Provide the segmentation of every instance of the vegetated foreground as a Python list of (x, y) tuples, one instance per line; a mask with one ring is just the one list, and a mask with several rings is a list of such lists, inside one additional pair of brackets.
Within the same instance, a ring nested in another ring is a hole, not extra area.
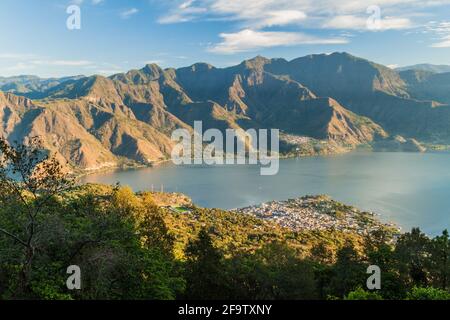
[[(417, 229), (398, 236), (394, 228), (382, 224), (351, 207), (340, 204), (324, 197), (312, 197), (291, 200), (309, 213), (319, 210), (321, 215), (346, 220), (348, 216), (356, 220), (359, 229), (365, 222), (368, 228), (363, 231), (335, 228), (294, 228), (272, 219), (262, 219), (253, 215), (215, 209), (198, 208), (184, 195), (143, 192), (135, 193), (128, 187), (99, 185), (75, 186), (56, 160), (42, 153), (37, 142), (28, 146), (12, 147), (0, 139), (0, 299), (255, 299), (449, 299), (449, 236), (447, 231), (431, 240)], [(374, 291), (365, 290), (368, 265), (378, 265), (382, 272), (382, 290)], [(82, 273), (81, 290), (67, 290), (67, 267), (71, 265), (80, 266)]]

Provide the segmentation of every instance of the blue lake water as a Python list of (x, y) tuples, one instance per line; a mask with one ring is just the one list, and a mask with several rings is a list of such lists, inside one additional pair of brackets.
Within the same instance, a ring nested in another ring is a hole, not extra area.
[(279, 174), (272, 176), (260, 176), (260, 167), (247, 165), (219, 166), (186, 166), (164, 165), (160, 167), (117, 171), (86, 176), (82, 182), (86, 182), (129, 185), (136, 191), (153, 189), (160, 190), (162, 184), (166, 192), (181, 192), (190, 196), (197, 205), (205, 207), (214, 207), (226, 209), (242, 207), (272, 200), (282, 200), (305, 195), (328, 194), (336, 200), (370, 211), (380, 214), (383, 220), (397, 223), (404, 231), (418, 225), (427, 234), (436, 235), (446, 228), (450, 230), (450, 153), (388, 153), (354, 152), (344, 155), (281, 160)]

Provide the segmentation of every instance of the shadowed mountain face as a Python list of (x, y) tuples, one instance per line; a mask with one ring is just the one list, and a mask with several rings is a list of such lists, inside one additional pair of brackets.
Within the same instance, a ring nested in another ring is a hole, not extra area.
[(446, 104), (450, 104), (450, 72), (444, 73), (434, 73), (426, 71), (410, 70), (400, 72), (401, 77), (403, 78), (408, 85), (408, 89), (412, 97), (422, 100), (434, 100)]
[[(204, 130), (211, 128), (224, 129), (276, 128), (291, 136), (309, 137), (349, 148), (386, 138), (390, 134), (425, 140), (438, 139), (449, 142), (450, 107), (444, 104), (449, 102), (448, 89), (450, 82), (446, 74), (413, 71), (397, 72), (381, 65), (343, 53), (336, 53), (329, 55), (312, 55), (290, 61), (258, 57), (229, 68), (218, 68), (202, 63), (179, 69), (162, 69), (154, 64), (109, 77), (96, 76), (77, 78), (54, 79), (52, 85), (30, 86), (28, 90), (0, 93), (0, 134), (10, 141), (26, 141), (29, 137), (38, 135), (42, 137), (46, 148), (54, 152), (73, 167), (96, 169), (129, 161), (147, 164), (167, 158), (175, 142), (170, 139), (172, 131), (179, 128), (191, 130), (195, 120), (203, 121)], [(33, 83), (44, 82), (38, 78), (32, 78)]]
[(447, 143), (450, 139), (450, 133), (448, 129), (450, 116), (448, 89), (450, 85), (450, 79), (447, 73), (437, 74), (417, 72), (419, 80), (406, 76), (404, 72), (400, 73), (378, 64), (343, 53), (334, 53), (330, 55), (313, 55), (296, 59), (292, 61), (277, 60), (273, 63), (267, 63), (265, 69), (274, 74), (285, 75), (307, 87), (317, 95), (322, 96), (332, 97), (348, 109), (359, 115), (366, 116), (380, 125), (391, 134), (397, 134), (418, 139), (424, 141), (439, 141)]

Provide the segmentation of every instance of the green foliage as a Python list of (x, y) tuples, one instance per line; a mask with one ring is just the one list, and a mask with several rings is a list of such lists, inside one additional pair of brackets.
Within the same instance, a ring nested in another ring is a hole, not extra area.
[(382, 296), (375, 292), (366, 291), (360, 287), (359, 286), (356, 290), (352, 291), (345, 296), (344, 300), (383, 300)]
[(444, 230), (441, 236), (438, 236), (431, 240), (429, 252), (431, 253), (430, 262), (430, 282), (435, 286), (445, 290), (450, 288), (450, 241), (449, 232), (446, 230)]
[(363, 283), (364, 283), (367, 277), (365, 273), (366, 269), (360, 257), (354, 247), (351, 243), (347, 243), (344, 247), (337, 252), (337, 259), (334, 265), (329, 269), (321, 270), (326, 272), (321, 274), (323, 288), (320, 288), (320, 291), (329, 295), (340, 297), (344, 297), (345, 294), (355, 289)]
[(417, 285), (416, 286), (428, 285), (428, 278), (427, 269), (429, 261), (428, 256), (428, 251), (430, 243), (430, 239), (417, 228), (413, 228), (411, 232), (403, 234), (398, 240), (395, 251), (397, 258), (399, 274), (409, 286)]
[(415, 287), (408, 293), (407, 298), (409, 300), (450, 300), (450, 293), (444, 290), (436, 288), (430, 287)]
[(228, 261), (226, 268), (227, 272), (226, 280), (228, 287), (228, 297), (242, 299), (274, 299), (278, 300), (283, 299), (314, 299), (318, 298), (316, 290), (316, 282), (314, 276), (313, 264), (309, 261), (298, 258), (295, 251), (285, 243), (275, 242), (266, 245), (252, 254), (243, 254)]
[[(129, 188), (98, 188), (84, 187), (72, 188), (70, 180), (54, 158), (41, 154), (38, 141), (31, 141), (29, 145), (13, 148), (1, 139), (0, 195), (0, 299), (174, 299), (184, 288), (184, 280), (180, 274), (179, 267), (172, 254), (172, 239), (161, 217), (162, 213), (152, 202), (148, 196), (137, 197)], [(66, 268), (71, 265), (79, 265), (82, 271), (82, 290), (69, 291), (66, 287)]]
[(205, 229), (201, 229), (196, 240), (190, 241), (186, 249), (186, 254), (185, 275), (187, 283), (186, 290), (186, 297), (193, 299), (218, 299), (223, 298), (221, 287), (221, 279), (223, 267), (222, 260), (222, 255), (219, 250), (214, 247), (211, 238)]
[[(37, 141), (33, 141), (27, 146), (12, 147), (0, 139), (0, 299), (55, 299), (59, 300), (120, 299), (334, 299), (362, 300), (371, 299), (449, 299), (449, 235), (447, 231), (431, 240), (418, 229), (401, 235), (395, 244), (388, 230), (380, 230), (371, 234), (364, 239), (361, 235), (334, 231), (324, 232), (313, 231), (298, 233), (257, 218), (222, 210), (185, 207), (183, 212), (165, 209), (158, 206), (153, 194), (146, 192), (136, 194), (129, 187), (96, 185), (73, 186), (71, 179), (64, 173), (55, 159), (41, 153)], [(362, 289), (368, 277), (365, 271), (370, 264), (381, 268), (382, 289), (373, 293)], [(82, 289), (70, 291), (66, 288), (67, 268), (71, 265), (79, 265), (82, 271)]]
[(401, 299), (406, 295), (407, 287), (405, 277), (400, 277), (398, 268), (399, 264), (392, 244), (388, 243), (385, 233), (377, 231), (366, 239), (365, 248), (365, 252), (367, 264), (378, 266), (382, 271), (382, 283), (381, 290), (377, 291), (386, 299)]

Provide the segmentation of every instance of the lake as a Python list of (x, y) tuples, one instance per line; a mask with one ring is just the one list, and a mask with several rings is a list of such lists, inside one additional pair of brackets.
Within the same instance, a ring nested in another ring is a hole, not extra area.
[(205, 207), (214, 207), (226, 209), (236, 208), (273, 200), (280, 200), (307, 195), (326, 194), (341, 202), (380, 214), (382, 220), (396, 223), (405, 231), (417, 225), (427, 234), (436, 235), (446, 228), (450, 230), (450, 153), (427, 153), (353, 152), (343, 155), (280, 160), (279, 174), (272, 176), (261, 176), (258, 166), (245, 165), (203, 166), (177, 166), (170, 164), (154, 168), (126, 170), (90, 175), (83, 178), (82, 182), (113, 184), (119, 182), (123, 185), (130, 185), (135, 191), (146, 190), (160, 190), (162, 185), (166, 192), (181, 192), (190, 196), (197, 205)]

